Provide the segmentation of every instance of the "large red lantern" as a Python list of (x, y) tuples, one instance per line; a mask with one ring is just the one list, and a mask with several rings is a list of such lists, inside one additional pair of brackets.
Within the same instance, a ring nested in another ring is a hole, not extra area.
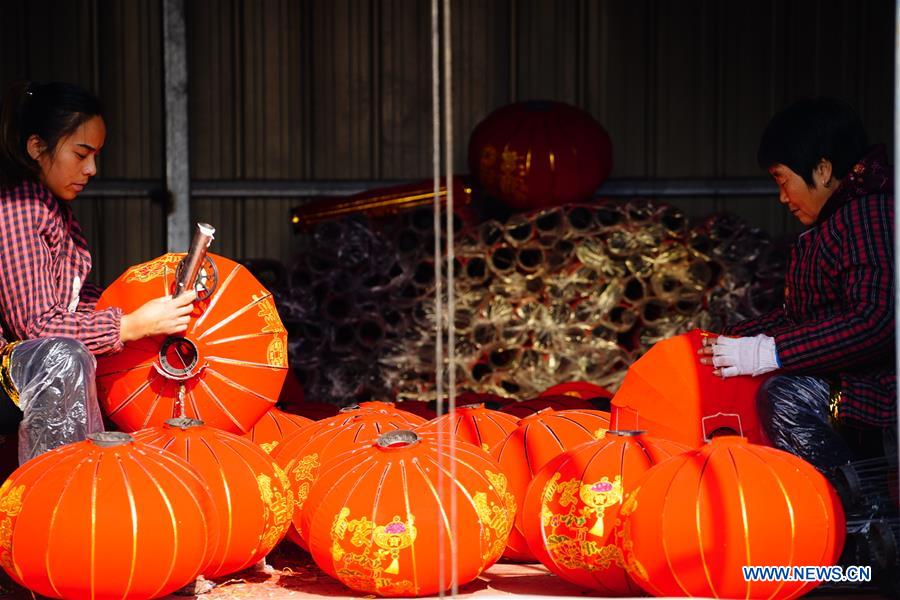
[(259, 445), (265, 451), (271, 454), (281, 441), (285, 438), (314, 422), (313, 420), (299, 415), (288, 413), (273, 406), (244, 437)]
[(471, 444), (457, 441), (455, 448), (431, 435), (421, 437), (411, 431), (388, 432), (360, 452), (347, 453), (332, 461), (311, 490), (301, 527), (309, 531), (310, 552), (320, 568), (355, 590), (387, 596), (418, 596), (434, 594), (471, 581), (500, 557), (514, 518), (515, 502), (506, 489), (506, 479), (489, 455)]
[(824, 477), (809, 464), (795, 456), (776, 449), (753, 444), (735, 435), (714, 438), (709, 444), (655, 465), (635, 483), (635, 490), (621, 507), (623, 559), (630, 575), (646, 592), (659, 596), (695, 596), (725, 598), (794, 598), (810, 591), (820, 582), (796, 580), (745, 581), (742, 566), (827, 566), (836, 564), (844, 543), (845, 517), (838, 497)]
[(488, 409), (482, 404), (458, 407), (453, 411), (432, 420), (416, 429), (417, 432), (448, 432), (461, 440), (475, 445), (488, 452), (505, 440), (512, 431), (516, 429), (519, 419), (513, 416), (499, 411)]
[(16, 470), (0, 488), (0, 564), (15, 581), (38, 594), (56, 598), (109, 598), (144, 599), (161, 597), (190, 583), (208, 566), (218, 541), (219, 524), (211, 496), (197, 472), (182, 459), (136, 442), (128, 434), (115, 432), (91, 434), (88, 440), (64, 446), (36, 457)]
[(468, 152), (470, 172), (476, 176), (487, 193), (517, 209), (530, 209), (589, 200), (597, 188), (608, 176), (612, 168), (612, 151), (610, 139), (605, 129), (587, 112), (564, 103), (552, 101), (527, 101), (513, 104), (497, 109), (480, 122), (471, 135)]
[[(98, 398), (107, 416), (123, 430), (130, 431), (164, 423), (169, 418), (185, 417), (202, 420), (209, 425), (239, 434), (246, 433), (278, 399), (287, 370), (287, 335), (271, 295), (246, 268), (228, 259), (209, 253), (206, 257), (197, 285), (198, 297), (187, 331), (179, 336), (159, 336), (126, 343), (121, 353), (98, 358), (97, 377)], [(130, 268), (106, 289), (97, 304), (97, 308), (116, 306), (129, 313), (150, 300), (173, 292), (178, 268), (185, 254), (172, 253)]]
[[(574, 410), (556, 411), (548, 408), (520, 420), (516, 429), (499, 445), (492, 450), (491, 454), (499, 463), (509, 482), (509, 488), (517, 501), (517, 510), (521, 510), (527, 489), (534, 475), (548, 462), (562, 452), (584, 442), (603, 438), (609, 428), (609, 414), (601, 411), (585, 410)], [(520, 561), (535, 561), (521, 527), (515, 526), (510, 535), (509, 544), (503, 556)]]
[(215, 502), (222, 530), (216, 550), (203, 574), (211, 578), (239, 571), (256, 563), (270, 552), (281, 539), (290, 525), (293, 512), (293, 494), (286, 475), (264, 450), (249, 440), (218, 429), (205, 426), (199, 421), (188, 419), (171, 419), (162, 426), (147, 429), (135, 434), (136, 440), (174, 454), (191, 464), (206, 482)]
[[(700, 364), (697, 352), (707, 332), (696, 330), (660, 341), (630, 366), (620, 387), (611, 402), (612, 424), (616, 429), (638, 429), (647, 431), (650, 435), (666, 438), (695, 447), (701, 446), (707, 438), (717, 433), (717, 427), (727, 428), (730, 433), (744, 435), (753, 443), (770, 445), (759, 420), (756, 408), (756, 395), (765, 377), (742, 376), (723, 378), (713, 374), (713, 367)], [(737, 421), (730, 418), (719, 425), (711, 418), (720, 414), (736, 414), (741, 418)]]
[[(299, 523), (298, 515), (302, 512), (310, 489), (329, 460), (346, 452), (363, 449), (385, 432), (409, 429), (411, 425), (400, 411), (370, 410), (362, 409), (346, 413), (340, 422), (317, 422), (285, 439), (273, 452), (273, 458), (284, 470), (295, 493), (294, 522)], [(288, 538), (306, 550), (307, 531), (294, 527)]]
[(621, 552), (613, 533), (624, 495), (631, 492), (639, 476), (661, 461), (689, 450), (687, 446), (659, 438), (652, 438), (635, 431), (609, 431), (603, 439), (584, 443), (560, 454), (549, 462), (534, 476), (526, 494), (522, 509), (517, 515), (517, 523), (524, 533), (533, 554), (554, 573), (580, 586), (595, 589), (612, 596), (640, 595), (642, 589), (632, 582), (626, 571)]

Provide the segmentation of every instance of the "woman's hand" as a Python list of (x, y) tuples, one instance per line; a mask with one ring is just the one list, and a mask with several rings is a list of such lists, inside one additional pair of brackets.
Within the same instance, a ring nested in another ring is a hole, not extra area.
[(181, 293), (176, 297), (166, 296), (149, 301), (131, 313), (122, 316), (120, 328), (120, 338), (122, 342), (132, 341), (155, 335), (171, 335), (185, 331), (189, 322), (189, 316), (193, 309), (193, 302), (196, 298), (196, 292), (192, 290)]
[(723, 336), (710, 336), (702, 338), (701, 347), (698, 351), (701, 364), (715, 366), (713, 373), (718, 376), (727, 377), (742, 375), (758, 376), (780, 368), (774, 338), (763, 334), (757, 336), (732, 338)]

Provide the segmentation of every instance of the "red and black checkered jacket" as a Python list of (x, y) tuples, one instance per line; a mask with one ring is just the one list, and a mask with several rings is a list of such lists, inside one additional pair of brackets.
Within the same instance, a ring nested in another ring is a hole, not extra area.
[(853, 168), (823, 207), (814, 226), (802, 233), (794, 245), (787, 267), (784, 307), (729, 328), (724, 333), (731, 335), (752, 335), (763, 333), (774, 337), (783, 372), (821, 376), (837, 386), (842, 395), (837, 417), (846, 421), (878, 426), (892, 425), (897, 413), (896, 389), (893, 238), (894, 212), (892, 181), (883, 147), (878, 146)]
[(49, 190), (39, 183), (24, 182), (13, 189), (0, 189), (0, 308), (0, 323), (3, 337), (7, 341), (56, 336), (70, 337), (81, 341), (96, 355), (121, 350), (120, 332), (121, 308), (94, 310), (101, 291), (97, 286), (85, 282), (91, 268), (91, 258), (87, 243), (68, 203), (55, 198)]

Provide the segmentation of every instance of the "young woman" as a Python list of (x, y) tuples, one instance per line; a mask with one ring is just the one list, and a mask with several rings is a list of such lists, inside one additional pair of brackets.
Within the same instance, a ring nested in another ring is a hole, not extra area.
[(802, 100), (774, 116), (764, 131), (758, 153), (759, 165), (770, 173), (779, 188), (781, 202), (807, 229), (797, 239), (788, 262), (783, 307), (722, 331), (732, 338), (718, 337), (702, 350), (701, 362), (712, 365), (722, 377), (779, 371), (763, 385), (757, 408), (773, 445), (803, 457), (824, 472), (871, 453), (883, 455), (882, 434), (890, 437), (897, 415), (894, 333), (894, 221), (893, 182), (883, 146), (868, 147), (866, 132), (854, 109), (833, 99)]
[(128, 315), (116, 307), (95, 311), (101, 289), (85, 281), (91, 269), (91, 255), (70, 205), (97, 171), (97, 157), (105, 142), (106, 131), (100, 101), (81, 87), (61, 82), (44, 83), (24, 82), (12, 85), (0, 104), (0, 328), (0, 433), (19, 432), (19, 462), (62, 444), (83, 439), (89, 433), (103, 430), (94, 384), (95, 355), (118, 352), (125, 342), (153, 335), (177, 333), (186, 330), (194, 292), (152, 300)]

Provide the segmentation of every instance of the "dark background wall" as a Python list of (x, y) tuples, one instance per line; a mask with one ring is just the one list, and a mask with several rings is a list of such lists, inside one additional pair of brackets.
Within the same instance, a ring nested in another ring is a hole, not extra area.
[[(614, 146), (614, 178), (717, 178), (762, 176), (754, 162), (759, 132), (772, 112), (798, 97), (823, 94), (843, 97), (858, 108), (873, 140), (887, 142), (893, 157), (893, 111), (894, 3), (889, 0), (771, 0), (764, 2), (724, 2), (717, 0), (456, 0), (452, 3), (455, 169), (464, 172), (467, 137), (476, 123), (495, 108), (515, 100), (551, 98), (582, 106), (609, 130)], [(396, 180), (431, 177), (431, 4), (425, 0), (185, 0), (189, 50), (191, 168), (194, 179)], [(108, 179), (162, 179), (164, 146), (161, 0), (6, 0), (0, 4), (0, 87), (16, 79), (66, 79), (94, 89), (107, 104), (109, 137), (102, 157), (101, 176)], [(160, 255), (165, 249), (164, 203), (147, 198), (80, 198), (75, 205), (94, 249), (98, 280), (107, 284), (127, 266)], [(193, 217), (214, 223), (219, 230), (216, 251), (234, 258), (273, 257), (289, 262), (296, 246), (287, 214), (302, 198), (194, 198)], [(698, 217), (722, 210), (732, 211), (777, 236), (797, 232), (797, 226), (774, 198), (770, 197), (680, 198), (672, 201)]]

